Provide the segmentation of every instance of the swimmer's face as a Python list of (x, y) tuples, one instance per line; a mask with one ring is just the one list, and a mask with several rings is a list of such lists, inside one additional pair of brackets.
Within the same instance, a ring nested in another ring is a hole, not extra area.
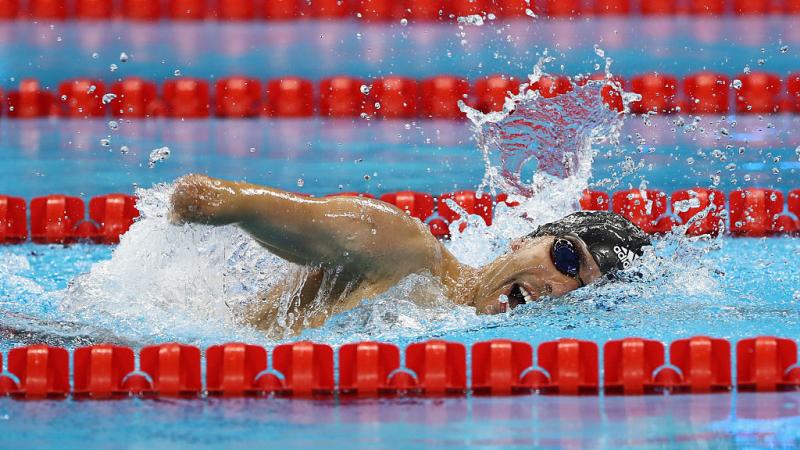
[(556, 266), (551, 255), (556, 238), (551, 235), (535, 238), (523, 238), (512, 243), (511, 250), (484, 268), (481, 274), (480, 286), (476, 298), (475, 305), (479, 313), (493, 314), (503, 312), (504, 308), (499, 299), (504, 295), (508, 300), (508, 305), (512, 308), (524, 303), (534, 302), (543, 297), (559, 297), (594, 281), (602, 276), (600, 268), (589, 253), (586, 244), (579, 238), (572, 236), (560, 237), (569, 241), (577, 251), (579, 268), (576, 278), (561, 272)]

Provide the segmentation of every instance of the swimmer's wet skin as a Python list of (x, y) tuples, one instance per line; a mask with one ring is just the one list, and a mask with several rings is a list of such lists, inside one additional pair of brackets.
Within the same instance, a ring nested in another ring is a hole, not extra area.
[(264, 297), (249, 319), (257, 327), (270, 330), (275, 328), (279, 301), (285, 292), (293, 292), (291, 300), (297, 307), (295, 321), (290, 330), (297, 333), (304, 328), (321, 326), (329, 316), (357, 307), (361, 301), (385, 292), (408, 275), (429, 273), (440, 281), (448, 298), (455, 303), (475, 307), (478, 313), (494, 314), (546, 296), (558, 297), (629, 266), (650, 242), (641, 230), (622, 217), (609, 212), (577, 212), (556, 222), (544, 225), (529, 235), (514, 241), (509, 252), (478, 269), (461, 264), (427, 229), (423, 223), (391, 205), (374, 199), (355, 197), (310, 198), (279, 190), (241, 182), (231, 182), (198, 175), (189, 175), (177, 180), (172, 198), (171, 220), (177, 224), (237, 225), (273, 254), (307, 268), (301, 273), (304, 279), (278, 286)]

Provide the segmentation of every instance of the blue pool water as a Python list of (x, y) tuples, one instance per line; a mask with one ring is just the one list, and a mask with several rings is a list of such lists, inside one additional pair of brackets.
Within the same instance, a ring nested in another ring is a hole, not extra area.
[[(233, 228), (173, 227), (164, 220), (166, 187), (141, 192), (145, 216), (117, 247), (24, 245), (0, 247), (0, 351), (39, 341), (72, 348), (95, 342), (116, 342), (134, 347), (174, 340), (204, 346), (237, 339), (270, 347), (291, 339), (310, 339), (335, 345), (366, 339), (405, 344), (434, 337), (467, 343), (503, 337), (536, 343), (566, 336), (598, 341), (634, 335), (670, 340), (700, 334), (736, 339), (762, 334), (800, 337), (800, 240), (791, 238), (694, 240), (666, 238), (643, 263), (641, 280), (579, 291), (564, 298), (521, 307), (506, 315), (486, 317), (443, 301), (435, 286), (416, 278), (300, 336), (269, 337), (238, 320), (248, 297), (293, 270), (255, 247)], [(595, 72), (594, 44), (600, 44), (615, 61), (612, 70), (625, 76), (656, 69), (680, 75), (707, 68), (735, 75), (748, 66), (783, 73), (798, 69), (800, 32), (791, 18), (711, 20), (588, 20), (467, 27), (463, 32), (454, 26), (382, 26), (308, 23), (269, 25), (0, 24), (0, 84), (6, 88), (31, 75), (52, 85), (69, 76), (96, 76), (108, 81), (121, 76), (140, 75), (159, 80), (181, 73), (209, 78), (241, 73), (262, 78), (292, 74), (316, 78), (338, 73), (372, 77), (389, 73), (420, 77), (452, 72), (472, 77), (498, 72), (527, 74), (545, 47), (558, 55), (553, 71)], [(532, 397), (365, 401), (347, 404), (287, 400), (64, 402), (18, 402), (0, 398), (0, 444), (4, 447), (49, 446), (81, 447), (274, 446), (393, 448), (428, 446), (541, 447), (797, 447), (798, 399), (797, 394), (731, 395), (630, 398)], [(437, 193), (477, 187), (485, 172), (467, 121), (260, 120), (145, 121), (122, 123), (113, 131), (105, 120), (0, 121), (0, 192), (26, 197), (60, 192), (84, 197), (151, 186), (194, 171), (318, 195), (341, 191), (387, 192), (408, 189)], [(621, 145), (598, 144), (590, 185), (606, 190), (648, 186), (668, 190), (700, 186), (727, 189), (762, 185), (786, 191), (800, 186), (798, 119), (790, 115), (733, 117), (682, 117), (628, 118), (621, 132)], [(473, 226), (449, 245), (458, 256), (475, 265), (504, 250), (515, 228), (492, 232)], [(170, 146), (172, 156), (151, 169), (146, 166), (151, 149)], [(419, 306), (406, 300), (411, 289), (430, 289), (431, 304)], [(123, 65), (117, 59), (123, 50), (133, 57)]]

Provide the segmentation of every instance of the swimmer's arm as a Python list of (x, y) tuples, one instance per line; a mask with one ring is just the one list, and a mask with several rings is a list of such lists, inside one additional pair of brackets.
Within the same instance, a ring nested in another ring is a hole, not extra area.
[(391, 205), (377, 200), (355, 197), (310, 198), (284, 191), (246, 183), (230, 182), (192, 174), (179, 180), (173, 195), (173, 219), (177, 221), (218, 225), (235, 224), (250, 234), (270, 251), (283, 258), (298, 264), (338, 267), (352, 271), (355, 276), (370, 275), (377, 279), (397, 278), (426, 269), (435, 272), (444, 259), (453, 258), (428, 231), (424, 224)]

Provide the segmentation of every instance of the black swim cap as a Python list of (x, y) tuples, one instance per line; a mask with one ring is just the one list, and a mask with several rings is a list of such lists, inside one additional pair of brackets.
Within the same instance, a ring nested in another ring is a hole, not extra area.
[(638, 227), (620, 215), (605, 211), (581, 211), (569, 215), (555, 222), (542, 225), (535, 231), (527, 236), (532, 238), (544, 236), (557, 236), (574, 235), (582, 239), (604, 275), (611, 273), (617, 270), (626, 269), (643, 253), (643, 247), (651, 244), (649, 237)]

